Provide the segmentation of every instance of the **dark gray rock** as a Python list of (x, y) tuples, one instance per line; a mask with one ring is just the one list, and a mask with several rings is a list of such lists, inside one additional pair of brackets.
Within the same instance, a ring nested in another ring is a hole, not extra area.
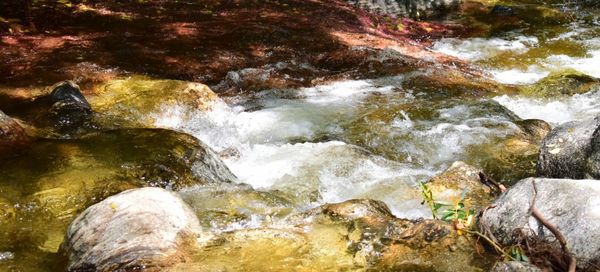
[(91, 120), (93, 112), (88, 102), (82, 94), (78, 86), (71, 81), (64, 81), (55, 85), (53, 90), (48, 98), (50, 106), (48, 113), (48, 116), (53, 126), (58, 129), (64, 131), (69, 129), (78, 128), (87, 125)]
[(349, 3), (370, 11), (382, 14), (394, 15), (401, 17), (423, 18), (439, 16), (450, 10), (457, 8), (462, 1), (463, 0), (348, 0)]
[(491, 272), (541, 272), (542, 270), (535, 266), (529, 263), (513, 261), (509, 261), (505, 262), (500, 262), (495, 265), (491, 270)]
[(600, 127), (598, 127), (594, 133), (592, 137), (591, 146), (591, 153), (587, 160), (586, 168), (586, 172), (593, 177), (600, 180)]
[(597, 209), (600, 205), (600, 180), (579, 180), (559, 179), (529, 178), (520, 181), (497, 199), (490, 207), (483, 212), (479, 223), (481, 230), (488, 230), (502, 245), (510, 245), (516, 242), (514, 235), (516, 231), (528, 236), (536, 236), (541, 239), (551, 242), (556, 240), (553, 234), (534, 218), (530, 213), (530, 204), (534, 195), (533, 182), (534, 180), (537, 191), (534, 205), (548, 221), (557, 227), (566, 238), (568, 246), (577, 259), (578, 268), (584, 269), (600, 265), (600, 214)]
[(595, 144), (595, 149), (592, 148), (592, 140), (594, 136), (597, 143), (598, 133), (594, 134), (600, 126), (600, 115), (595, 118), (579, 121), (575, 121), (563, 124), (552, 130), (543, 141), (537, 165), (537, 175), (542, 177), (584, 179), (585, 178), (600, 178), (600, 171), (598, 171), (598, 153), (600, 148)]
[(159, 188), (143, 188), (129, 190), (108, 198), (88, 208), (72, 222), (67, 231), (62, 249), (68, 257), (68, 271), (160, 271), (182, 261), (196, 245), (201, 232), (198, 220), (192, 210), (175, 193)]

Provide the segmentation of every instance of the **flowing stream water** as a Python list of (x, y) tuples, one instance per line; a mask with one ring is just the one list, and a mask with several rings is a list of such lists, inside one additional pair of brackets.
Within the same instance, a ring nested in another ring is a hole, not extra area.
[[(488, 170), (489, 166), (502, 163), (483, 151), (519, 133), (521, 119), (541, 119), (554, 126), (600, 114), (600, 89), (597, 85), (586, 93), (545, 97), (530, 95), (489, 94), (482, 96), (457, 96), (455, 90), (420, 88), (405, 83), (429, 71), (418, 71), (388, 77), (359, 80), (346, 80), (309, 88), (264, 90), (249, 96), (230, 97), (216, 101), (208, 111), (195, 110), (182, 106), (165, 107), (154, 115), (156, 126), (184, 131), (198, 138), (222, 155), (226, 164), (237, 177), (237, 182), (247, 184), (258, 190), (282, 196), (291, 202), (294, 210), (300, 211), (326, 203), (333, 203), (358, 198), (369, 198), (384, 201), (397, 217), (414, 219), (431, 217), (430, 209), (422, 204), (417, 183), (425, 182), (457, 161), (462, 160)], [(474, 63), (500, 83), (524, 86), (538, 83), (551, 74), (569, 68), (593, 77), (600, 77), (600, 13), (594, 11), (580, 19), (550, 28), (527, 27), (498, 33), (490, 37), (448, 38), (435, 42), (430, 49)], [(256, 214), (250, 219), (214, 226), (219, 231), (260, 226), (267, 217)], [(15, 258), (15, 253), (0, 249), (0, 271), (3, 263)], [(185, 189), (184, 195), (202, 194), (204, 187)], [(517, 181), (507, 176), (499, 178), (508, 183)]]

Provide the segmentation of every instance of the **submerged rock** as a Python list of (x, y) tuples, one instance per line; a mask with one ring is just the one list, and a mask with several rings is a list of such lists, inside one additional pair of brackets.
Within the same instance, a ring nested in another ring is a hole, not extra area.
[(171, 192), (158, 188), (140, 188), (126, 191), (106, 199), (88, 208), (72, 222), (67, 231), (62, 249), (67, 255), (69, 260), (67, 271), (131, 271), (135, 270), (154, 271), (162, 271), (166, 268), (185, 260), (187, 255), (195, 248), (201, 229), (194, 213), (178, 196)]
[(581, 179), (586, 178), (600, 178), (600, 172), (597, 166), (599, 149), (597, 144), (598, 133), (594, 134), (600, 127), (600, 115), (595, 118), (579, 121), (574, 121), (563, 124), (552, 130), (544, 140), (540, 152), (539, 159), (537, 165), (537, 175), (544, 177)]
[(3, 113), (5, 112), (0, 111), (0, 158), (3, 157), (9, 156), (18, 151), (27, 147), (31, 142), (30, 138), (25, 131), (15, 120), (8, 116)]
[(488, 157), (482, 164), (487, 173), (499, 181), (509, 185), (513, 184), (519, 180), (531, 176), (535, 176), (536, 170), (536, 162), (540, 153), (540, 145), (544, 138), (551, 130), (551, 126), (546, 122), (542, 120), (532, 119), (514, 121), (518, 128), (517, 132), (496, 143), (493, 143), (478, 150), (473, 150), (474, 156)]
[(534, 182), (537, 193), (533, 204), (549, 222), (556, 226), (565, 237), (570, 250), (576, 257), (578, 267), (582, 269), (598, 267), (600, 258), (600, 233), (596, 230), (600, 229), (600, 219), (597, 212), (597, 208), (600, 203), (600, 182), (596, 180), (579, 180), (559, 179), (529, 178), (520, 181), (499, 198), (487, 209), (483, 213), (480, 220), (480, 228), (488, 231), (502, 244), (509, 245), (519, 242), (519, 235), (532, 236), (550, 242), (556, 242), (555, 236), (531, 215), (530, 208), (534, 195)]
[[(245, 270), (278, 271), (292, 268), (299, 271), (379, 270), (442, 271), (480, 271), (492, 266), (485, 257), (474, 257), (475, 252), (470, 240), (466, 236), (458, 237), (450, 225), (440, 221), (430, 220), (414, 221), (395, 218), (383, 202), (365, 199), (355, 199), (340, 203), (328, 204), (294, 215), (265, 227), (256, 229), (240, 229), (220, 234), (202, 243), (202, 249), (197, 252), (192, 261), (177, 266), (176, 271), (184, 271), (192, 269), (209, 270)], [(450, 252), (449, 247), (455, 249)]]
[(189, 187), (179, 191), (181, 196), (192, 208), (198, 217), (202, 226), (219, 230), (229, 229), (232, 225), (255, 227), (264, 225), (270, 223), (272, 218), (280, 218), (292, 212), (293, 206), (289, 201), (273, 193), (254, 190), (251, 186), (245, 184), (229, 183), (214, 183)]
[[(169, 117), (169, 110), (176, 110), (178, 106), (187, 109), (208, 110), (217, 98), (216, 94), (205, 85), (197, 83), (173, 80), (158, 80), (140, 76), (125, 79), (109, 80), (105, 84), (98, 86), (89, 100), (94, 110), (100, 113), (99, 122), (107, 127), (122, 126), (150, 127), (158, 127), (157, 123), (163, 117)], [(183, 121), (187, 116), (174, 116), (175, 121)]]

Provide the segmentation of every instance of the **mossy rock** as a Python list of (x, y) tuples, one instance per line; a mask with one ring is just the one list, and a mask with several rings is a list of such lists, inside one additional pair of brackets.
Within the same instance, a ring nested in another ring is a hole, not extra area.
[(522, 94), (537, 97), (548, 98), (557, 97), (563, 95), (569, 95), (580, 94), (588, 92), (599, 86), (600, 86), (600, 79), (584, 74), (572, 69), (568, 69), (552, 73), (533, 85), (523, 87)]
[(457, 161), (442, 173), (432, 178), (427, 184), (428, 187), (432, 192), (435, 201), (441, 201), (449, 203), (457, 203), (462, 200), (466, 207), (477, 209), (483, 208), (493, 201), (494, 197), (492, 188), (485, 185), (480, 181), (479, 173), (483, 172), (483, 170), (460, 161)]
[(156, 127), (156, 123), (162, 112), (178, 106), (192, 110), (196, 109), (201, 111), (209, 109), (218, 96), (207, 86), (199, 83), (174, 80), (159, 80), (141, 76), (134, 76), (126, 79), (110, 80), (103, 84), (96, 87), (92, 94), (88, 99), (94, 111), (100, 113), (100, 123), (111, 125), (118, 124), (122, 125), (148, 127)]

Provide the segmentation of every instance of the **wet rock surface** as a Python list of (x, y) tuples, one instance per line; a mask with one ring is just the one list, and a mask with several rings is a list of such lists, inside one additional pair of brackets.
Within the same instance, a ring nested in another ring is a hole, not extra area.
[(467, 205), (472, 208), (478, 209), (486, 207), (494, 198), (495, 191), (492, 184), (485, 184), (481, 181), (479, 173), (483, 173), (482, 169), (472, 166), (460, 161), (452, 164), (447, 170), (431, 179), (426, 185), (430, 188), (436, 201), (443, 201), (449, 203), (455, 203), (464, 199)]
[(185, 260), (190, 251), (194, 248), (201, 231), (197, 218), (190, 208), (174, 193), (158, 188), (144, 188), (129, 190), (110, 197), (88, 208), (73, 221), (67, 231), (62, 249), (67, 254), (69, 261), (67, 271), (127, 271), (134, 270), (155, 271), (162, 271), (171, 266)]
[[(88, 98), (93, 109), (99, 113), (98, 122), (108, 127), (122, 126), (131, 127), (145, 127), (150, 128), (159, 126), (156, 121), (168, 110), (179, 107), (183, 110), (208, 110), (217, 97), (208, 86), (198, 83), (173, 80), (157, 80), (141, 76), (130, 77), (130, 78), (110, 80), (95, 88), (94, 94)], [(174, 120), (181, 122), (186, 120)], [(184, 115), (179, 118), (186, 118)]]
[(35, 271), (39, 265), (36, 261), (53, 263), (60, 267), (60, 258), (54, 256), (62, 239), (66, 227), (76, 215), (89, 206), (107, 197), (128, 189), (149, 186), (178, 189), (197, 184), (231, 182), (235, 177), (212, 150), (191, 136), (173, 131), (154, 129), (124, 129), (91, 134), (80, 139), (62, 140), (37, 139), (27, 151), (9, 160), (0, 162), (0, 191), (5, 202), (12, 207), (2, 217), (3, 223), (0, 227), (0, 239), (7, 242), (0, 246), (0, 250), (9, 250), (15, 252), (14, 263), (29, 263)]
[(16, 152), (25, 148), (30, 144), (31, 140), (27, 134), (22, 126), (18, 124), (15, 120), (0, 111), (0, 158), (7, 157), (12, 155)]
[(86, 125), (92, 118), (92, 109), (88, 102), (77, 85), (71, 81), (66, 81), (54, 85), (53, 91), (50, 93), (48, 98), (50, 105), (48, 112), (50, 121), (59, 131), (64, 131), (68, 129), (76, 129)]
[(586, 178), (600, 178), (600, 173), (597, 166), (597, 133), (593, 134), (600, 128), (600, 116), (585, 120), (566, 123), (553, 129), (543, 141), (537, 166), (537, 174), (544, 177), (581, 179)]
[(500, 242), (505, 245), (516, 244), (520, 237), (532, 236), (548, 242), (556, 242), (555, 236), (530, 214), (530, 206), (532, 202), (545, 218), (552, 224), (565, 236), (568, 247), (577, 260), (578, 267), (582, 269), (591, 269), (598, 266), (598, 262), (600, 255), (600, 236), (596, 230), (600, 227), (600, 221), (597, 215), (596, 208), (600, 200), (600, 183), (596, 180), (579, 180), (559, 179), (529, 178), (520, 181), (494, 202), (489, 209), (485, 210), (480, 220), (480, 228), (487, 231)]

